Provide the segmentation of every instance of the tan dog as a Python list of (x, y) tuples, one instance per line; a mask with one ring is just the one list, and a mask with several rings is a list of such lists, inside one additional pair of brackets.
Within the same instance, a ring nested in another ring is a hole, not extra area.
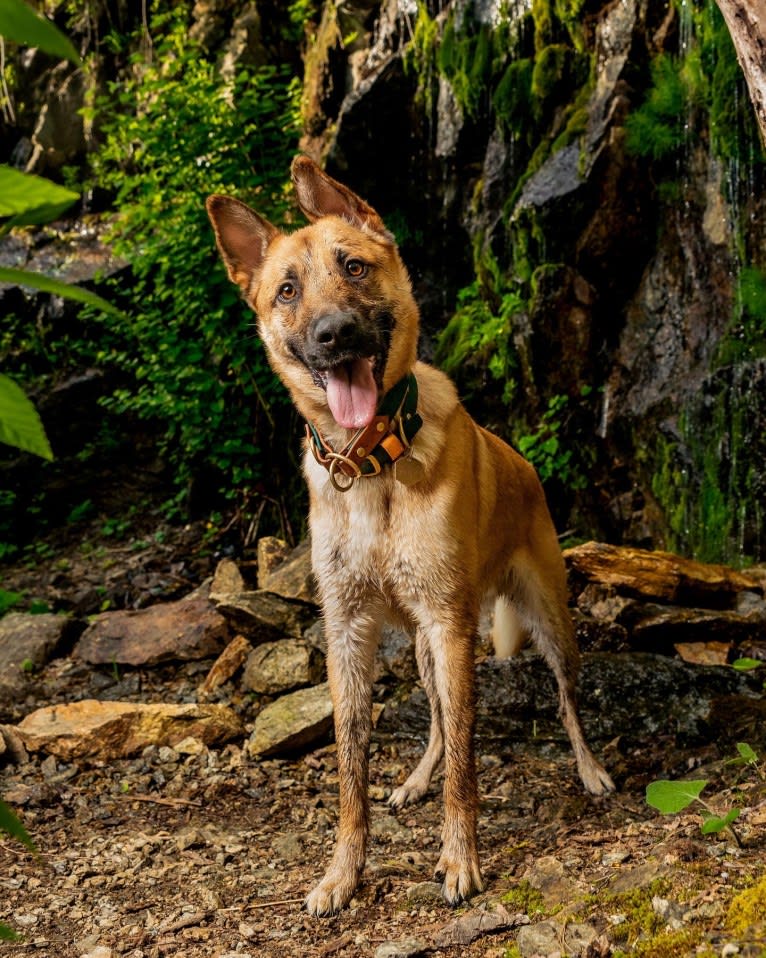
[(584, 739), (574, 700), (579, 657), (568, 610), (564, 566), (554, 529), (535, 470), (506, 444), (474, 423), (459, 402), (453, 385), (443, 373), (416, 360), (419, 318), (408, 275), (393, 239), (376, 212), (349, 189), (327, 176), (306, 156), (293, 160), (292, 175), (300, 206), (312, 225), (285, 235), (237, 199), (212, 195), (207, 205), (223, 262), (257, 315), (259, 331), (275, 369), (309, 426), (304, 467), (309, 488), (312, 559), (325, 619), (328, 673), (334, 709), (340, 791), (340, 817), (336, 848), (327, 873), (306, 899), (307, 910), (318, 915), (332, 914), (350, 901), (364, 866), (368, 833), (368, 764), (373, 666), (382, 621), (392, 617), (414, 632), (417, 659), (432, 713), (429, 743), (421, 762), (389, 799), (396, 808), (422, 798), (438, 762), (445, 756), (443, 847), (435, 873), (443, 878), (443, 896), (454, 905), (482, 888), (476, 838), (477, 792), (474, 752), (474, 646), (482, 601), (495, 599), (495, 647), (506, 654), (519, 646), (519, 635), (530, 636), (551, 667), (558, 683), (561, 714), (585, 789), (599, 795), (615, 787)]

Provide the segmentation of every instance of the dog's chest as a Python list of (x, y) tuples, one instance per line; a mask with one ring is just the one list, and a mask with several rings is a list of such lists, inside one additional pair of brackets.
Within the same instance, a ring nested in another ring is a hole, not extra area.
[(399, 488), (393, 477), (376, 477), (369, 480), (361, 480), (351, 492), (343, 494), (322, 486), (312, 494), (311, 526), (313, 565), (323, 593), (343, 597), (352, 602), (363, 597), (382, 598), (392, 609), (407, 611), (428, 596), (441, 596), (454, 568), (454, 557), (439, 514), (422, 502), (414, 509), (405, 487)]

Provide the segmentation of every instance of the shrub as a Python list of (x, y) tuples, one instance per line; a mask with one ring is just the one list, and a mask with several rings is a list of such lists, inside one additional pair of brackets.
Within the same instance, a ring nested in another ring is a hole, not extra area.
[(107, 95), (95, 105), (104, 141), (91, 160), (94, 182), (114, 192), (117, 213), (109, 235), (114, 252), (130, 264), (130, 281), (116, 281), (127, 319), (104, 318), (104, 342), (110, 343), (108, 360), (128, 376), (107, 402), (112, 409), (161, 423), (160, 451), (173, 469), (180, 500), (193, 480), (204, 476), (216, 494), (245, 496), (274, 471), (266, 450), (272, 433), (283, 430), (287, 410), (286, 395), (269, 368), (250, 313), (220, 266), (204, 207), (205, 197), (213, 191), (237, 195), (277, 222), (286, 215), (285, 182), (298, 131), (298, 83), (285, 70), (271, 66), (241, 70), (227, 81), (188, 35), (182, 8), (152, 19), (153, 55), (148, 61), (140, 52), (131, 58), (129, 78), (111, 83)]

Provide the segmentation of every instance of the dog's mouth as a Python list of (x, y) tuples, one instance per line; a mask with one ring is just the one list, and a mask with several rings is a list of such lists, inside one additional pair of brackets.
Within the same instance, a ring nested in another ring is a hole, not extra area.
[(315, 380), (326, 392), (327, 402), (334, 419), (341, 426), (348, 429), (361, 429), (369, 425), (376, 413), (378, 402), (378, 385), (375, 374), (377, 364), (375, 356), (348, 359), (325, 369), (312, 369)]

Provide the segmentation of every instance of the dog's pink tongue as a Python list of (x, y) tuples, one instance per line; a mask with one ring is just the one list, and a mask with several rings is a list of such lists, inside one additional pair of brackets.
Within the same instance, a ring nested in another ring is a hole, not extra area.
[(326, 390), (328, 403), (335, 421), (344, 428), (359, 429), (368, 425), (375, 415), (377, 404), (377, 389), (372, 373), (372, 360), (362, 358), (349, 363), (345, 363), (328, 371), (327, 386)]

